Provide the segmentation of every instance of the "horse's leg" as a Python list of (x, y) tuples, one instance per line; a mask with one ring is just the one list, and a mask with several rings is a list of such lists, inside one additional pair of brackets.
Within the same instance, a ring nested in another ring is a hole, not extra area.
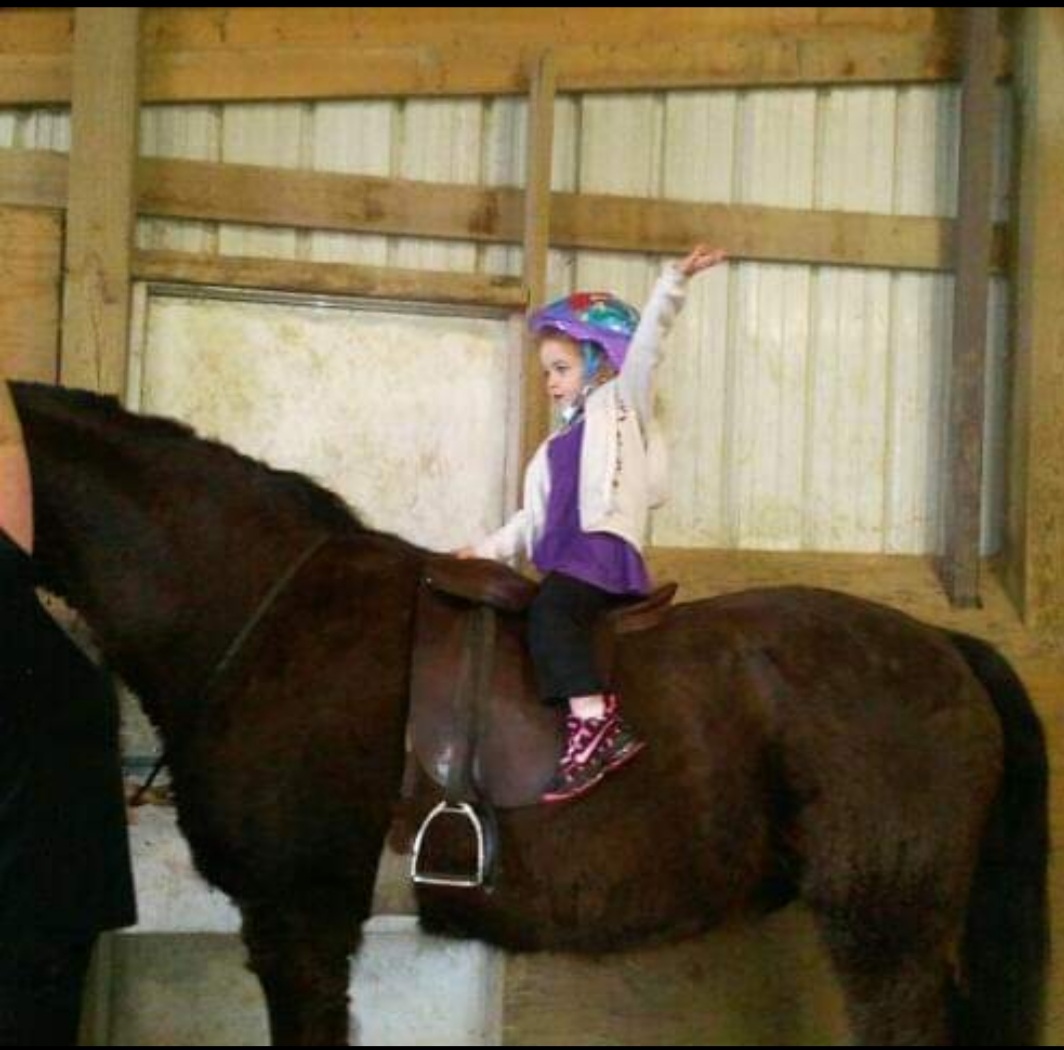
[(854, 1040), (861, 1045), (950, 1045), (953, 1027), (954, 983), (973, 859), (965, 834), (956, 831), (963, 818), (957, 813), (952, 814), (953, 828), (939, 818), (937, 806), (956, 796), (941, 779), (928, 786), (925, 801), (899, 788), (892, 794), (877, 788), (887, 778), (868, 776), (848, 783), (849, 795), (838, 789), (813, 801), (802, 815), (800, 837), (803, 866), (800, 895), (811, 909), (842, 985)]
[(243, 936), (249, 952), (249, 966), (261, 983), (267, 1003), (272, 1044), (292, 1046), (348, 1046), (349, 1018), (349, 958), (359, 945), (361, 923), (366, 916), (353, 916), (349, 898), (331, 891), (323, 894), (312, 887), (302, 887), (283, 899), (242, 904)]
[[(800, 896), (811, 909), (842, 986), (854, 1040), (861, 1045), (949, 1045), (953, 1040), (954, 980), (974, 862), (978, 806), (969, 803), (965, 812), (963, 786), (957, 786), (944, 759), (937, 771), (924, 751), (917, 752), (920, 761), (911, 761), (916, 771), (931, 770), (921, 779), (892, 777), (885, 757), (881, 763), (854, 746), (855, 761), (848, 766), (822, 748), (820, 773), (827, 788), (805, 806), (799, 817), (795, 840), (801, 860)], [(901, 742), (893, 750), (895, 756), (907, 756)]]
[(835, 967), (843, 992), (854, 1043), (859, 1045), (890, 1046), (951, 1045), (950, 1011), (954, 993), (953, 964), (944, 947), (920, 943), (921, 937), (909, 945), (881, 940), (874, 928), (863, 926), (861, 916), (820, 913), (815, 917)]

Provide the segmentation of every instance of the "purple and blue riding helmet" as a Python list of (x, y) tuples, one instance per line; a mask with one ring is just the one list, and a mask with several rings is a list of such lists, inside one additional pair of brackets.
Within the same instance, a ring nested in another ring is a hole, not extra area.
[(577, 292), (543, 306), (531, 315), (528, 322), (530, 331), (536, 335), (551, 330), (559, 331), (583, 345), (589, 343), (601, 348), (612, 366), (618, 371), (622, 369), (629, 345), (639, 323), (639, 312), (621, 299), (607, 292)]

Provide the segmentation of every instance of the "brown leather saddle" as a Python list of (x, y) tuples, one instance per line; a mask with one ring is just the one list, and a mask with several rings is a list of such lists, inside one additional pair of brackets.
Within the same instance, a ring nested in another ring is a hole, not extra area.
[[(450, 885), (481, 885), (492, 865), (494, 809), (536, 805), (556, 768), (564, 743), (564, 713), (543, 704), (537, 696), (531, 663), (525, 643), (526, 610), (539, 589), (536, 583), (495, 562), (441, 558), (430, 561), (419, 586), (411, 690), (410, 735), (412, 754), (423, 773), (442, 790), (443, 799), (422, 824), (414, 845), (414, 881)], [(451, 876), (428, 876), (418, 870), (418, 856), (431, 822), (447, 816), (467, 820), (475, 836), (480, 881), (457, 881)], [(668, 582), (642, 601), (619, 608), (603, 617), (596, 638), (600, 668), (608, 681), (611, 676), (618, 636), (654, 627), (666, 617), (678, 585)]]

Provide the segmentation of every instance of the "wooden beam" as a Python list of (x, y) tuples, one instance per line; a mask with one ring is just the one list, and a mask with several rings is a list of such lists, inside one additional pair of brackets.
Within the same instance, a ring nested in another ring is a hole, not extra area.
[(22, 208), (0, 208), (0, 370), (11, 377), (54, 383), (58, 376), (59, 306), (61, 277), (62, 214), (57, 211), (45, 211)]
[(957, 15), (937, 8), (689, 8), (652, 6), (620, 8), (615, 17), (604, 18), (599, 7), (525, 7), (503, 8), (464, 7), (352, 8), (154, 8), (145, 20), (145, 44), (150, 48), (181, 50), (257, 47), (272, 44), (319, 46), (341, 41), (365, 43), (366, 47), (411, 46), (426, 48), (464, 44), (479, 52), (489, 46), (510, 48), (527, 47), (536, 55), (548, 48), (580, 45), (597, 38), (605, 45), (638, 45), (654, 39), (676, 42), (713, 35), (768, 34), (796, 37), (819, 31), (879, 31), (901, 35), (930, 31), (956, 35)]
[(10, 55), (0, 54), (0, 106), (22, 106), (69, 105), (72, 97), (72, 61), (70, 55)]
[[(518, 244), (523, 240), (524, 193), (520, 190), (181, 160), (141, 159), (138, 169), (138, 211), (143, 215), (288, 227)], [(711, 227), (734, 259), (938, 271), (952, 270), (955, 223), (949, 219), (808, 210), (736, 204), (703, 204), (608, 195), (557, 193), (551, 195), (551, 245), (558, 247), (669, 254), (682, 251)], [(66, 160), (61, 154), (39, 151), (0, 150), (0, 203), (61, 208), (65, 206)], [(1000, 225), (994, 229), (993, 270), (1003, 271), (1007, 255), (1006, 227)]]
[(311, 171), (290, 171), (256, 166), (176, 160), (143, 160), (138, 173), (140, 213), (159, 217), (200, 219), (324, 230), (370, 232), (480, 241), (520, 243), (522, 235), (523, 194), (516, 189), (496, 190), (475, 187)]
[[(538, 307), (547, 298), (548, 260), (551, 230), (551, 182), (553, 162), (554, 111), (556, 79), (553, 56), (548, 50), (535, 62), (531, 78), (529, 95), (523, 252), (523, 273), (531, 308)], [(544, 392), (538, 360), (531, 356), (532, 341), (526, 332), (525, 339), (523, 399), (522, 462), (526, 464), (549, 432), (549, 408)]]
[(1064, 154), (1064, 9), (1055, 8), (1023, 8), (1019, 19), (1018, 92), (1018, 213), (1012, 288), (1014, 313), (1012, 405), (1008, 474), (1008, 516), (1002, 564), (1004, 581), (1030, 627), (1054, 633), (1059, 643), (1064, 627), (1064, 346)]
[[(895, 34), (867, 33), (860, 37), (832, 30), (806, 39), (785, 38), (775, 34), (752, 34), (726, 38), (663, 43), (653, 39), (636, 45), (585, 44), (557, 48), (559, 91), (575, 92), (707, 87), (721, 88), (876, 83), (921, 83), (957, 79), (957, 64), (951, 39), (929, 33), (900, 38)], [(522, 49), (474, 51), (462, 44), (425, 49), (397, 46), (369, 50), (363, 46), (293, 47), (268, 46), (230, 51), (221, 62), (216, 51), (153, 53), (145, 76), (147, 102), (191, 102), (372, 97), (502, 95), (522, 92)]]
[(0, 12), (0, 105), (18, 105), (69, 104), (71, 99), (72, 69), (73, 10), (57, 8), (2, 8)]
[(130, 268), (135, 218), (135, 184), (138, 125), (138, 70), (139, 8), (77, 8), (75, 25), (74, 78), (60, 378), (64, 384), (120, 395), (126, 391), (130, 301)]
[[(142, 160), (139, 177), (141, 213), (162, 217), (207, 219), (254, 224), (519, 244), (523, 239), (523, 191), (340, 174), (173, 160)], [(721, 243), (729, 244), (731, 257), (754, 260), (938, 270), (951, 269), (955, 222), (946, 219), (805, 210), (730, 204), (700, 204), (592, 194), (554, 193), (551, 197), (551, 245), (561, 247), (622, 251), (674, 253), (690, 245), (707, 228), (716, 230)], [(1004, 236), (999, 234), (998, 258), (1004, 257)]]
[[(552, 46), (577, 46), (595, 37), (610, 45), (637, 45), (653, 38), (672, 43), (710, 35), (774, 34), (796, 38), (820, 30), (852, 33), (879, 32), (897, 35), (936, 33), (956, 39), (959, 33), (957, 9), (932, 7), (762, 8), (753, 7), (713, 8), (641, 7), (623, 9), (618, 18), (604, 19), (599, 8), (526, 8), (182, 7), (146, 9), (142, 19), (142, 46), (148, 51), (182, 51), (244, 49), (268, 45), (313, 46), (361, 42), (370, 48), (396, 46), (437, 47), (464, 41), (472, 48), (527, 46), (537, 54)], [(73, 33), (73, 8), (0, 8), (0, 53), (70, 53)]]
[[(138, 211), (143, 215), (301, 228), (518, 244), (523, 240), (524, 193), (519, 190), (180, 160), (141, 159), (138, 169)], [(551, 240), (552, 246), (643, 253), (676, 253), (712, 227), (734, 259), (938, 271), (952, 269), (955, 223), (949, 219), (808, 210), (736, 204), (703, 204), (608, 195), (555, 193), (551, 197)], [(0, 203), (64, 208), (66, 162), (62, 155), (43, 151), (0, 150)], [(1007, 255), (1005, 226), (994, 229), (993, 270), (1003, 271)]]
[[(952, 269), (955, 222), (947, 219), (799, 209), (737, 204), (705, 204), (603, 195), (562, 193), (553, 195), (552, 245), (560, 247), (670, 254), (685, 252), (711, 228), (717, 241), (728, 245), (730, 258), (758, 261), (940, 271)], [(1005, 228), (995, 230), (995, 265), (999, 270), (1005, 257)]]
[(34, 150), (0, 149), (0, 206), (8, 206), (65, 210), (68, 204), (69, 160), (66, 154), (50, 151)]
[(133, 255), (133, 276), (138, 280), (308, 293), (328, 294), (491, 307), (509, 310), (522, 310), (527, 302), (527, 294), (521, 281), (514, 278), (482, 275), (250, 257), (218, 256), (170, 251), (140, 250)]
[[(930, 8), (643, 8), (623, 8), (607, 19), (595, 8), (452, 8), (448, 9), (322, 8), (272, 8), (150, 9), (145, 19), (143, 98), (156, 103), (524, 93), (528, 56), (553, 49), (560, 91), (583, 91), (695, 87), (934, 82), (959, 78), (959, 36), (955, 11)], [(6, 9), (0, 17), (0, 104), (62, 103), (71, 97), (69, 11)], [(1008, 71), (1007, 47), (1001, 42), (995, 63), (1000, 74)]]
[(995, 84), (990, 64), (1000, 13), (996, 7), (966, 9), (964, 72), (962, 92), (960, 176), (953, 328), (943, 510), (944, 550), (937, 566), (952, 604), (961, 607), (978, 606), (987, 327), (992, 229), (991, 206), (996, 114)]

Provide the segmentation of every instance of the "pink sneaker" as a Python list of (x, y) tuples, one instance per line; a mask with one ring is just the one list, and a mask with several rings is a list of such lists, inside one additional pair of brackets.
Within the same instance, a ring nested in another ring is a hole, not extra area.
[(541, 797), (541, 801), (548, 803), (566, 801), (580, 797), (590, 791), (607, 775), (631, 761), (646, 746), (620, 717), (615, 693), (606, 696), (606, 711), (602, 717), (586, 719), (569, 716), (566, 721), (568, 741), (557, 771)]

